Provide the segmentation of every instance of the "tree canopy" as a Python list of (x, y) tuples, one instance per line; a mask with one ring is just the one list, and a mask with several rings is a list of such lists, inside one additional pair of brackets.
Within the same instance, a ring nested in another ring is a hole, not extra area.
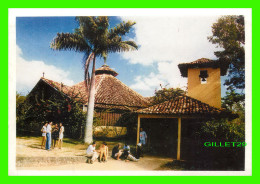
[(213, 35), (208, 37), (209, 41), (213, 43), (218, 45), (216, 46), (222, 48), (224, 50), (215, 52), (215, 54), (220, 60), (225, 61), (229, 63), (228, 77), (225, 82), (224, 85), (228, 86), (228, 89), (239, 89), (243, 91), (245, 87), (245, 51), (244, 47), (245, 43), (245, 33), (244, 18), (242, 15), (238, 16), (224, 16), (218, 19), (216, 23), (214, 23), (212, 27), (212, 31)]
[(161, 103), (165, 101), (167, 101), (173, 99), (177, 97), (185, 94), (185, 91), (180, 88), (166, 88), (161, 86), (161, 89), (160, 90), (156, 90), (155, 93), (155, 94), (152, 98), (152, 103), (155, 104)]

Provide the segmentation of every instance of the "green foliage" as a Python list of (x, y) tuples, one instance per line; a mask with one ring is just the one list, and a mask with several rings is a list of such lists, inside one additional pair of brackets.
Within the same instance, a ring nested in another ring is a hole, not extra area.
[(135, 141), (136, 136), (137, 128), (136, 130), (137, 121), (137, 117), (138, 117), (136, 113), (130, 112), (129, 112), (122, 114), (122, 115), (119, 119), (117, 123), (118, 127), (119, 126), (127, 127), (127, 137), (128, 141), (132, 141), (134, 139)]
[(208, 37), (209, 41), (215, 44), (224, 49), (223, 51), (218, 51), (214, 54), (221, 60), (230, 63), (228, 73), (228, 78), (225, 82), (229, 90), (232, 86), (232, 88), (239, 89), (245, 89), (245, 52), (244, 48), (245, 42), (245, 37), (244, 16), (222, 16), (217, 22), (213, 24), (212, 29), (213, 36)]
[(203, 123), (201, 129), (197, 134), (201, 138), (205, 140), (235, 141), (234, 142), (244, 141), (245, 137), (245, 109), (243, 101), (244, 97), (243, 95), (235, 93), (233, 89), (231, 92), (227, 92), (227, 95), (223, 98), (222, 99), (222, 107), (226, 108), (232, 111), (237, 114), (238, 114), (239, 117), (231, 121), (227, 119), (214, 120)]
[(155, 93), (155, 94), (152, 98), (152, 103), (155, 104), (161, 103), (165, 101), (167, 101), (173, 99), (177, 97), (185, 94), (185, 91), (179, 88), (161, 88), (160, 90), (156, 90)]
[(27, 124), (26, 122), (27, 114), (31, 107), (30, 104), (28, 104), (26, 100), (26, 96), (22, 96), (21, 94), (17, 93), (16, 94), (16, 122), (17, 128), (18, 130), (26, 126)]
[(82, 105), (77, 95), (70, 98), (60, 92), (56, 92), (47, 100), (38, 100), (38, 103), (29, 102), (29, 100), (25, 100), (17, 109), (17, 125), (17, 131), (36, 132), (40, 132), (41, 127), (44, 122), (48, 122), (52, 121), (54, 123), (58, 123), (62, 122), (66, 130), (65, 135), (72, 138), (79, 138), (83, 136), (82, 130), (84, 127), (84, 125), (86, 114), (83, 112)]
[(119, 52), (132, 50), (136, 50), (138, 47), (135, 42), (131, 41), (123, 41), (122, 35), (123, 36), (131, 30), (131, 27), (136, 23), (131, 21), (125, 22), (120, 23), (120, 24), (113, 28), (109, 29), (109, 18), (105, 16), (101, 16), (97, 17), (93, 16), (88, 16), (84, 17), (76, 17), (76, 21), (78, 22), (79, 27), (75, 29), (75, 33), (57, 33), (57, 35), (54, 39), (51, 44), (51, 48), (55, 50), (72, 50), (78, 52), (83, 52), (86, 59), (92, 53), (94, 53), (95, 57), (106, 57), (108, 53), (115, 52)]
[(220, 119), (222, 120), (215, 120), (203, 123), (200, 132), (197, 133), (202, 140), (209, 141), (223, 141), (230, 142), (228, 141), (237, 142), (243, 142), (245, 138), (245, 123), (241, 121), (239, 123), (238, 120), (229, 121), (225, 119)]
[(236, 93), (234, 89), (232, 88), (230, 88), (230, 90), (226, 92), (226, 96), (222, 98), (222, 107), (228, 109), (232, 111), (237, 112), (241, 111), (241, 108), (244, 108), (245, 103), (244, 105), (245, 96), (244, 94), (240, 94)]

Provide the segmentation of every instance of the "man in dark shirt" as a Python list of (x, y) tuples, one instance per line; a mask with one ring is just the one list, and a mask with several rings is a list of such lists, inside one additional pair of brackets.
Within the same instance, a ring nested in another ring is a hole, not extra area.
[(118, 150), (120, 149), (120, 144), (116, 145), (112, 150), (112, 157), (115, 159), (119, 160), (119, 159), (122, 154), (122, 150)]

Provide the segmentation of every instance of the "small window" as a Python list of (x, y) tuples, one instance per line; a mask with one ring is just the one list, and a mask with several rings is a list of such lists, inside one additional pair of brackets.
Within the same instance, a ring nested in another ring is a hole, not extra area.
[(206, 84), (207, 82), (208, 74), (207, 70), (201, 70), (200, 73), (199, 77), (200, 77), (201, 84)]

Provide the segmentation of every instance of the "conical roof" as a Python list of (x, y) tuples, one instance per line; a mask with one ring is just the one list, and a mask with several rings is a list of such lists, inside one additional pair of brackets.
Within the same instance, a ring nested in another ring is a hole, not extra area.
[[(95, 108), (108, 108), (113, 109), (130, 110), (134, 110), (145, 107), (149, 106), (149, 102), (147, 99), (130, 88), (114, 76), (118, 74), (107, 65), (103, 65), (102, 67), (97, 69), (95, 75), (96, 73), (95, 80), (95, 90), (96, 88), (95, 97)], [(62, 92), (70, 96), (74, 94), (81, 98), (83, 103), (86, 105), (88, 104), (88, 96), (89, 92), (86, 87), (85, 80), (79, 83), (72, 86), (68, 86), (64, 85)], [(46, 82), (50, 85), (57, 90), (60, 90), (60, 83), (50, 80), (44, 78), (40, 78)]]

